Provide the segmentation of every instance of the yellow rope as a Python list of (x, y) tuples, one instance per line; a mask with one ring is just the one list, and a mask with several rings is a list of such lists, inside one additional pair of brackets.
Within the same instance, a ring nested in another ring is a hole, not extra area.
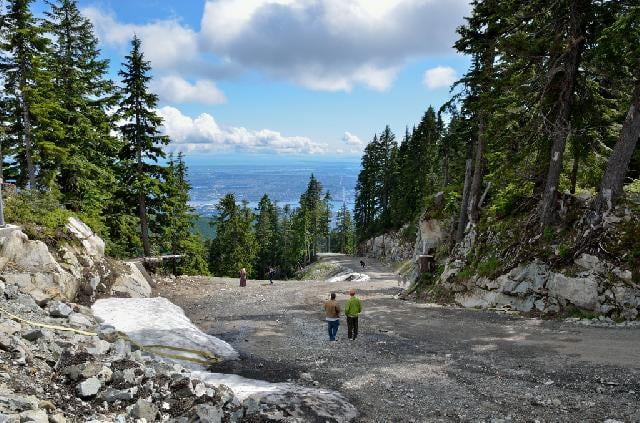
[[(165, 358), (192, 362), (208, 366), (219, 363), (220, 359), (213, 354), (207, 351), (158, 344), (148, 345), (143, 345), (133, 340), (123, 332), (117, 332), (117, 337), (128, 341), (142, 351)], [(32, 326), (40, 327), (55, 330), (72, 332), (87, 336), (97, 336), (97, 332), (92, 332), (59, 325), (52, 325), (31, 321), (20, 317), (0, 307), (0, 312), (5, 314), (14, 320), (22, 322)], [(190, 353), (204, 358), (196, 358), (175, 354), (163, 353), (165, 352), (151, 351), (158, 349), (170, 350)]]

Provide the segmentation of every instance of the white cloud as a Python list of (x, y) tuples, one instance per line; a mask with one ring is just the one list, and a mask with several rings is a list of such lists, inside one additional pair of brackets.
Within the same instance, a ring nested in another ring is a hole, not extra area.
[(401, 67), (414, 58), (431, 54), (444, 54), (452, 51), (451, 47), (456, 38), (455, 29), (469, 9), (468, 0), (214, 0), (207, 0), (201, 24), (201, 44), (204, 49), (246, 68), (257, 69), (273, 77), (288, 80), (315, 90), (349, 91), (356, 85), (363, 85), (376, 90), (387, 90), (395, 79)]
[(360, 138), (353, 134), (348, 131), (345, 131), (342, 140), (345, 144), (352, 146), (360, 146), (364, 145), (364, 143)]
[(434, 89), (451, 86), (457, 79), (457, 75), (455, 69), (448, 67), (443, 66), (439, 66), (434, 68), (430, 69), (425, 72), (423, 81), (426, 86), (430, 89)]
[(269, 77), (294, 83), (314, 90), (331, 91), (349, 91), (358, 85), (381, 91), (388, 89), (406, 64), (413, 60), (427, 56), (453, 53), (452, 46), (456, 38), (455, 29), (470, 10), (469, 0), (206, 0), (199, 33), (176, 18), (135, 25), (118, 22), (113, 15), (95, 7), (82, 10), (92, 20), (103, 43), (124, 49), (135, 32), (143, 41), (143, 48), (155, 71), (167, 75), (182, 75), (190, 79), (208, 79), (233, 76), (243, 71), (257, 71)]
[(135, 34), (142, 40), (142, 48), (146, 59), (150, 61), (153, 69), (168, 69), (175, 70), (181, 68), (187, 69), (200, 60), (200, 52), (198, 48), (198, 34), (190, 28), (183, 25), (176, 19), (155, 21), (144, 25), (128, 24), (118, 22), (113, 14), (94, 7), (89, 7), (82, 10), (83, 14), (91, 20), (102, 43), (108, 45), (129, 48), (129, 43)]
[(205, 80), (198, 80), (193, 84), (177, 76), (171, 75), (158, 78), (152, 81), (152, 90), (159, 95), (161, 101), (173, 103), (193, 103), (213, 105), (214, 104), (221, 104), (226, 102), (226, 97), (213, 82)]
[(185, 115), (179, 110), (173, 107), (165, 106), (156, 111), (164, 120), (164, 129), (166, 134), (170, 136), (172, 143), (169, 148), (176, 151), (193, 152), (202, 152), (226, 150), (237, 150), (245, 152), (256, 152), (286, 154), (320, 154), (326, 152), (326, 146), (314, 142), (306, 137), (297, 136), (287, 137), (276, 131), (265, 129), (254, 131), (241, 127), (221, 127), (209, 113), (203, 113), (195, 118)]

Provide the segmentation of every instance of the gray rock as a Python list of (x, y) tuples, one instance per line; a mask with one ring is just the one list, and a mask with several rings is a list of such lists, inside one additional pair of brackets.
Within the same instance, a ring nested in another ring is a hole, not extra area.
[(85, 223), (74, 217), (70, 217), (66, 226), (72, 235), (81, 241), (83, 247), (86, 253), (91, 256), (98, 259), (104, 257), (105, 249), (105, 242), (92, 231)]
[(117, 331), (114, 326), (108, 325), (100, 325), (97, 330), (97, 336), (102, 340), (104, 340), (111, 343), (116, 341), (117, 337)]
[(38, 408), (38, 399), (32, 396), (21, 395), (17, 394), (9, 393), (4, 393), (0, 395), (0, 408), (7, 409), (16, 412), (21, 412), (30, 410), (34, 410)]
[(39, 309), (39, 307), (35, 300), (34, 301), (33, 297), (27, 294), (19, 293), (16, 300), (16, 303), (21, 305), (26, 308), (34, 311)]
[(148, 422), (152, 422), (156, 420), (156, 415), (158, 414), (158, 410), (156, 406), (151, 402), (142, 399), (138, 399), (138, 401), (133, 405), (129, 411), (129, 416), (135, 419), (144, 419)]
[(581, 308), (589, 310), (595, 310), (597, 305), (598, 291), (598, 282), (593, 278), (575, 278), (567, 277), (562, 274), (557, 273), (548, 281), (548, 295), (564, 299)]
[(125, 356), (131, 352), (131, 344), (123, 339), (117, 339), (114, 344), (113, 349), (118, 356)]
[(47, 305), (51, 299), (51, 296), (46, 294), (46, 293), (39, 289), (34, 289), (29, 292), (29, 294), (33, 299), (38, 306), (43, 307)]
[(195, 407), (195, 413), (202, 423), (220, 423), (224, 417), (224, 413), (222, 409), (218, 407), (212, 405), (206, 404), (200, 404)]
[(63, 414), (59, 413), (58, 414), (54, 414), (50, 416), (49, 417), (49, 423), (67, 423), (67, 421)]
[(34, 329), (26, 332), (22, 334), (22, 337), (27, 340), (33, 342), (43, 337), (44, 337), (44, 332), (40, 329)]
[(49, 315), (52, 317), (61, 318), (65, 318), (71, 315), (73, 310), (70, 306), (62, 302), (58, 301), (54, 301), (49, 304)]
[(0, 349), (11, 352), (13, 349), (14, 343), (12, 338), (8, 335), (0, 332)]
[(17, 298), (19, 291), (18, 286), (14, 285), (7, 285), (4, 291), (4, 294), (6, 298), (10, 300), (14, 300)]
[(95, 377), (93, 377), (84, 381), (77, 385), (76, 390), (79, 396), (83, 398), (89, 398), (95, 396), (99, 391), (101, 387), (101, 383), (99, 379)]
[(133, 387), (133, 388), (122, 390), (111, 388), (109, 388), (100, 393), (100, 399), (110, 403), (120, 400), (121, 401), (127, 401), (132, 400), (136, 393), (137, 393), (138, 389), (137, 387)]
[(42, 423), (48, 423), (48, 417), (47, 413), (43, 410), (31, 410), (20, 413), (20, 422), (23, 423), (27, 422)]
[(128, 272), (118, 276), (112, 287), (113, 292), (122, 295), (133, 298), (147, 297), (151, 297), (151, 287), (146, 279), (135, 263), (125, 263), (128, 267)]
[(1, 319), (0, 322), (0, 333), (4, 333), (7, 334), (12, 335), (18, 332), (22, 329), (22, 325), (19, 323), (12, 320), (5, 319)]
[(0, 423), (20, 423), (20, 416), (16, 414), (5, 414), (1, 412), (0, 413)]
[(96, 355), (103, 355), (108, 353), (111, 347), (111, 343), (108, 342), (101, 339), (95, 339), (91, 346), (87, 347), (86, 350), (89, 354)]
[(74, 313), (69, 316), (69, 321), (70, 325), (78, 327), (88, 327), (93, 325), (93, 324), (88, 318), (83, 315), (79, 313)]
[(243, 402), (243, 407), (245, 408), (245, 412), (247, 416), (253, 415), (257, 414), (260, 410), (260, 400), (252, 396), (247, 397)]

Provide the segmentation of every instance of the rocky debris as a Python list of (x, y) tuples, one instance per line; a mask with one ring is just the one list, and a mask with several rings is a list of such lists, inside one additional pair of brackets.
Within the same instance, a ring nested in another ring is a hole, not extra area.
[[(204, 384), (187, 369), (178, 364), (162, 363), (140, 350), (116, 332), (114, 328), (106, 325), (96, 328), (97, 322), (88, 309), (75, 304), (52, 301), (45, 307), (27, 307), (15, 299), (9, 300), (4, 294), (0, 299), (0, 308), (29, 321), (45, 325), (72, 327), (75, 321), (83, 331), (97, 331), (97, 336), (55, 330), (9, 320), (4, 313), (0, 313), (0, 422), (15, 422), (118, 421), (184, 421), (239, 422), (245, 417), (245, 409), (241, 402), (229, 388), (221, 385)], [(16, 297), (27, 295), (19, 286)]]
[(448, 262), (440, 279), (446, 289), (455, 293), (454, 297), (456, 302), (465, 307), (480, 308), (508, 307), (523, 312), (539, 312), (545, 314), (558, 314), (571, 307), (587, 314), (600, 315), (611, 320), (623, 320), (632, 321), (638, 318), (640, 307), (640, 288), (617, 275), (626, 276), (627, 272), (607, 262), (589, 254), (582, 254), (574, 260), (575, 268), (571, 275), (553, 270), (546, 264), (536, 261), (516, 267), (507, 273), (492, 279), (476, 276), (460, 282), (453, 277), (459, 270), (460, 266)]

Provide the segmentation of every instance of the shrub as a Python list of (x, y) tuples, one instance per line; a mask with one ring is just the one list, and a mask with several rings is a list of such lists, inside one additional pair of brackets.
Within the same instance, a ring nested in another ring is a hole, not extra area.
[(494, 276), (497, 272), (499, 265), (498, 259), (494, 256), (490, 256), (490, 257), (483, 261), (479, 263), (477, 267), (477, 271), (480, 276), (489, 277)]
[(526, 201), (533, 194), (534, 186), (533, 182), (528, 181), (524, 183), (518, 183), (512, 182), (497, 192), (493, 198), (493, 200), (489, 210), (493, 215), (500, 218), (510, 216), (515, 214), (521, 210)]
[(21, 191), (21, 192), (8, 196), (5, 202), (5, 220), (9, 223), (17, 224), (23, 227), (24, 231), (30, 239), (46, 240), (63, 237), (66, 231), (65, 226), (69, 217), (74, 216), (71, 212), (62, 208), (59, 202), (53, 193), (49, 192), (29, 191)]

